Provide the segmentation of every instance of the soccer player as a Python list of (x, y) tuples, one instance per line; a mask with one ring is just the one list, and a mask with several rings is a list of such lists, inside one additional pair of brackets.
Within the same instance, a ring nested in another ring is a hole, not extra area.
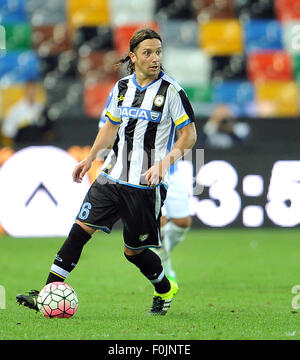
[[(184, 178), (184, 174), (182, 168), (180, 168), (178, 164), (179, 160), (171, 166), (169, 170), (169, 179), (167, 195), (161, 210), (162, 214), (161, 219), (161, 247), (153, 250), (160, 256), (166, 277), (171, 280), (177, 282), (177, 276), (172, 264), (171, 255), (172, 250), (180, 243), (184, 240), (186, 234), (191, 226), (191, 218), (189, 210), (189, 195)], [(106, 120), (105, 116), (112, 97), (112, 90), (108, 97), (105, 107), (102, 112), (98, 125), (100, 129), (105, 124)], [(100, 155), (98, 160), (100, 160), (103, 164), (103, 159)]]
[[(123, 221), (124, 253), (126, 259), (137, 267), (141, 272), (154, 286), (154, 294), (150, 314), (165, 315), (178, 289), (178, 284), (166, 278), (159, 256), (149, 248), (160, 248), (160, 225), (161, 207), (166, 196), (167, 178), (168, 169), (177, 160), (183, 156), (185, 151), (192, 148), (196, 141), (193, 110), (184, 92), (177, 82), (164, 73), (162, 67), (162, 40), (159, 34), (151, 29), (140, 29), (131, 37), (129, 53), (120, 63), (127, 63), (130, 75), (119, 80), (113, 89), (111, 100), (106, 113), (107, 121), (98, 133), (88, 156), (76, 166), (72, 175), (75, 182), (80, 183), (83, 177), (90, 168), (97, 154), (114, 144), (106, 159), (101, 173), (91, 186), (83, 201), (81, 208), (67, 238), (58, 252), (49, 273), (46, 284), (57, 281), (63, 282), (77, 264), (84, 246), (97, 229), (110, 233), (115, 222), (120, 219)], [(39, 292), (35, 290), (26, 295), (17, 295), (17, 302), (37, 310), (36, 300)], [(179, 130), (180, 136), (174, 144), (175, 127)]]

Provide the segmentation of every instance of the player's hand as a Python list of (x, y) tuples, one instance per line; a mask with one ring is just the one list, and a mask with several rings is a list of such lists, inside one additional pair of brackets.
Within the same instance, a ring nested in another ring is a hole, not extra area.
[(88, 159), (84, 159), (86, 160), (81, 161), (75, 168), (72, 174), (73, 181), (79, 183), (81, 183), (84, 175), (88, 172), (91, 167), (92, 163), (93, 162)]
[(157, 163), (151, 167), (145, 172), (142, 174), (141, 175), (145, 177), (146, 181), (148, 186), (153, 187), (154, 187), (161, 182), (162, 179), (166, 173), (166, 170), (163, 168), (162, 163)]

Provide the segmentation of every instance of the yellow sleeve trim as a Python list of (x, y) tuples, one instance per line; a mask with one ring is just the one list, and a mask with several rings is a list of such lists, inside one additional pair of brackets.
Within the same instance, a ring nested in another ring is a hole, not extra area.
[(116, 124), (114, 123), (119, 123), (117, 124), (121, 123), (121, 118), (114, 117), (110, 112), (106, 112), (105, 116), (113, 123)]
[(175, 121), (175, 125), (178, 126), (190, 118), (188, 116), (186, 113), (185, 115)]

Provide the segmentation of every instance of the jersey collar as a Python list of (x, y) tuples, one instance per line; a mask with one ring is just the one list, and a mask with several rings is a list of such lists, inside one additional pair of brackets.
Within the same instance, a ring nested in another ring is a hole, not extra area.
[(153, 81), (144, 87), (141, 87), (138, 83), (136, 79), (136, 74), (135, 72), (132, 79), (134, 84), (138, 90), (143, 91), (145, 90), (150, 86), (160, 79), (164, 74), (164, 73), (162, 70), (159, 74), (158, 78)]

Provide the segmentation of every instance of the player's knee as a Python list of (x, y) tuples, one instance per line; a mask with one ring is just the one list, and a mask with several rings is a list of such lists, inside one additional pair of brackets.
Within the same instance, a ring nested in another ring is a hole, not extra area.
[(162, 227), (166, 225), (167, 221), (167, 218), (165, 216), (161, 216), (160, 222), (160, 226)]
[(69, 233), (68, 237), (66, 241), (73, 244), (80, 244), (83, 246), (85, 245), (87, 241), (91, 238), (92, 234), (91, 234), (84, 229), (84, 228), (80, 226), (80, 224), (76, 222), (77, 223), (74, 223)]
[(124, 246), (124, 254), (128, 256), (132, 256), (137, 255), (143, 252), (144, 250), (145, 249), (137, 250), (133, 250), (128, 248)]
[(179, 227), (185, 228), (189, 228), (191, 225), (191, 218), (189, 215), (188, 217), (180, 218), (172, 218), (171, 221), (176, 225)]
[(92, 236), (95, 233), (96, 229), (90, 227), (84, 224), (78, 220), (76, 220), (76, 223), (84, 230), (90, 235)]

